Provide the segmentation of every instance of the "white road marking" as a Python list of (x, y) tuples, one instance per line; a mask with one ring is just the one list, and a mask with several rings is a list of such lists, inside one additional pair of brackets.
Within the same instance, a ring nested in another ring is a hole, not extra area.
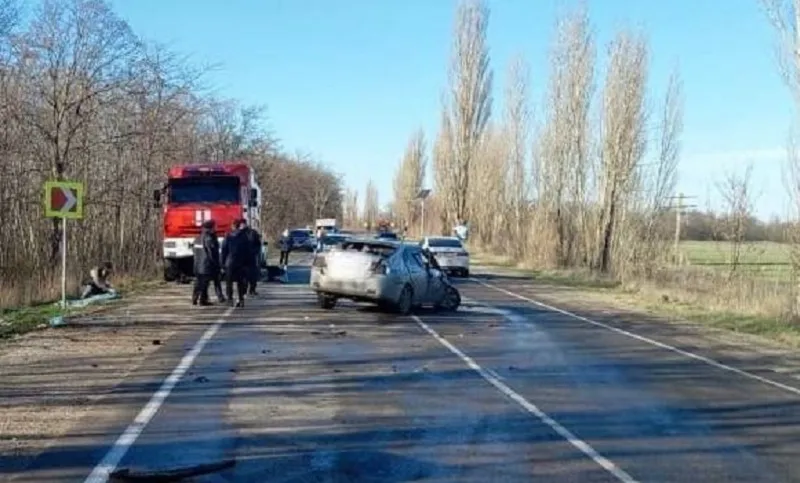
[(800, 392), (798, 388), (722, 363), (711, 358), (672, 346), (668, 344), (603, 323), (536, 300), (510, 291), (474, 278), (470, 278), (471, 281), (548, 310), (559, 313), (592, 325), (606, 329), (625, 336), (681, 355), (707, 364), (722, 370), (730, 372), (746, 378), (760, 382), (799, 396)]
[(457, 356), (469, 367), (475, 371), (484, 379), (504, 395), (518, 404), (529, 413), (535, 416), (562, 437), (570, 444), (587, 456), (621, 482), (626, 483), (638, 483), (634, 478), (611, 461), (599, 453), (591, 446), (570, 431), (504, 383), (495, 374), (481, 366), (424, 322), (417, 315), (412, 315), (413, 320), (424, 330), (450, 351)]
[(156, 414), (176, 385), (193, 364), (195, 360), (209, 340), (213, 338), (234, 309), (229, 307), (223, 315), (210, 327), (206, 330), (188, 353), (186, 353), (171, 373), (163, 382), (134, 420), (118, 438), (103, 458), (95, 467), (89, 476), (85, 479), (83, 483), (107, 483), (110, 474), (114, 471), (124, 456)]

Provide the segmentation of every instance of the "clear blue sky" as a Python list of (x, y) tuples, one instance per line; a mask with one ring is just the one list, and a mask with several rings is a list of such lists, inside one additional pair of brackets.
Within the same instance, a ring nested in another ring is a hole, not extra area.
[[(270, 124), (287, 149), (309, 151), (345, 175), (347, 184), (362, 191), (370, 176), (378, 183), (382, 203), (391, 200), (391, 176), (410, 133), (420, 126), (432, 137), (438, 120), (440, 94), (444, 86), (455, 0), (114, 0), (114, 7), (142, 37), (165, 43), (203, 63), (218, 63), (222, 66), (208, 78), (221, 94), (268, 107)], [(756, 0), (588, 0), (602, 58), (616, 27), (641, 26), (649, 33), (652, 48), (651, 83), (654, 104), (662, 94), (670, 71), (679, 65), (685, 88), (686, 112), (679, 186), (704, 206), (708, 195), (718, 200), (714, 184), (726, 171), (741, 170), (748, 160), (754, 163), (753, 184), (758, 193), (756, 208), (761, 217), (787, 212), (780, 167), (793, 113), (789, 96), (776, 73), (771, 33)], [(557, 10), (566, 2), (555, 0), (491, 0), (490, 42), (499, 101), (507, 62), (516, 54), (524, 54), (530, 65), (535, 99), (539, 100), (547, 73), (546, 55)]]

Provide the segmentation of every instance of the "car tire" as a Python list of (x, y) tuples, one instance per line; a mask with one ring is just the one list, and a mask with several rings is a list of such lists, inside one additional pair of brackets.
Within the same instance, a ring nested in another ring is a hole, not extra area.
[(330, 310), (334, 309), (337, 303), (337, 299), (329, 295), (322, 294), (318, 294), (317, 297), (319, 307), (325, 310)]
[(171, 260), (165, 260), (165, 263), (163, 273), (163, 277), (165, 282), (172, 282), (178, 280), (180, 273), (179, 267), (175, 261)]
[(395, 305), (395, 310), (398, 314), (403, 315), (408, 315), (412, 312), (413, 308), (413, 291), (409, 285), (405, 285), (401, 291), (400, 295)]
[(443, 298), (439, 303), (435, 305), (434, 309), (438, 311), (440, 310), (448, 312), (453, 312), (457, 311), (461, 303), (461, 299), (459, 291), (455, 287), (447, 286), (445, 290), (445, 294)]
[(469, 269), (463, 269), (461, 273), (462, 277), (467, 278), (469, 278), (470, 274), (470, 273)]

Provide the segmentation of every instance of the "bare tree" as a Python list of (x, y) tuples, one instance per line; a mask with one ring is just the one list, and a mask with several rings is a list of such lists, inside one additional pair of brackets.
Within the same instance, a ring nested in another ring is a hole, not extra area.
[[(48, 142), (38, 154), (41, 159), (50, 159), (50, 173), (57, 179), (63, 178), (65, 174), (82, 175), (80, 167), (70, 165), (71, 157), (79, 147), (86, 128), (104, 104), (112, 102), (119, 89), (127, 80), (127, 60), (136, 53), (139, 46), (128, 25), (113, 14), (105, 3), (93, 0), (44, 0), (24, 39), (21, 55), (26, 61), (21, 71), (30, 90), (17, 114), (17, 121), (31, 124)], [(56, 260), (61, 239), (58, 219), (54, 219), (51, 240), (51, 259)]]
[(642, 209), (646, 220), (642, 236), (643, 248), (640, 259), (646, 265), (651, 265), (660, 258), (657, 254), (664, 253), (660, 245), (664, 238), (658, 230), (661, 218), (668, 208), (668, 201), (674, 193), (677, 182), (677, 168), (680, 157), (680, 138), (683, 127), (683, 100), (681, 80), (676, 70), (670, 77), (658, 125), (657, 155), (655, 161), (650, 169), (645, 169), (640, 187), (641, 192), (646, 202)]
[[(800, 0), (760, 0), (768, 19), (773, 27), (777, 40), (777, 55), (779, 71), (795, 103), (795, 116), (800, 110), (800, 34)], [(797, 220), (800, 216), (800, 151), (797, 143), (798, 133), (792, 132), (789, 143), (785, 178), (794, 213), (795, 221), (789, 235), (792, 245), (791, 256), (793, 277), (795, 281), (794, 288), (794, 299), (792, 305), (792, 314), (795, 318), (800, 316), (800, 224)]]
[(394, 185), (393, 217), (404, 226), (415, 226), (420, 215), (419, 210), (419, 203), (416, 198), (418, 191), (423, 187), (426, 168), (427, 164), (424, 132), (420, 129), (411, 136), (402, 159), (395, 174)]
[(595, 49), (585, 6), (578, 10), (570, 13), (559, 19), (550, 56), (550, 75), (546, 100), (544, 126), (536, 142), (540, 178), (538, 208), (545, 213), (538, 216), (541, 226), (539, 232), (546, 242), (541, 245), (547, 247), (547, 240), (553, 238), (557, 241), (555, 258), (558, 265), (567, 266), (576, 260), (576, 246), (582, 246), (588, 251), (588, 222), (583, 207), (587, 199), (587, 183), (591, 167), (590, 109), (594, 93)]
[[(41, 217), (42, 181), (59, 176), (82, 181), (87, 188), (84, 219), (71, 224), (68, 247), (69, 285), (78, 284), (89, 265), (104, 259), (112, 260), (120, 276), (154, 274), (161, 263), (162, 211), (152, 207), (151, 191), (164, 183), (167, 167), (188, 162), (246, 160), (254, 167), (263, 190), (262, 225), (268, 238), (285, 227), (307, 223), (319, 213), (339, 217), (342, 207), (339, 177), (312, 159), (299, 159), (279, 151), (273, 134), (262, 127), (263, 108), (209, 96), (202, 79), (207, 69), (187, 63), (186, 57), (139, 39), (103, 0), (44, 0), (27, 23), (19, 23), (14, 0), (0, 0), (0, 178), (5, 184), (0, 196), (0, 221), (5, 229), (0, 234), (0, 307), (47, 299), (59, 291), (51, 259), (61, 240), (51, 221)], [(330, 193), (325, 204), (315, 193)]]
[(377, 188), (372, 179), (370, 179), (367, 184), (365, 190), (364, 211), (363, 219), (366, 226), (367, 230), (372, 230), (376, 227), (380, 217), (379, 194)]
[(723, 223), (723, 235), (730, 243), (730, 270), (732, 274), (737, 271), (740, 264), (747, 227), (752, 214), (753, 204), (753, 195), (751, 186), (752, 170), (752, 164), (748, 164), (741, 174), (728, 173), (723, 180), (718, 183), (717, 188), (723, 200), (725, 216)]
[(447, 207), (452, 221), (466, 220), (468, 216), (467, 209), (472, 165), (491, 113), (491, 98), (492, 78), (487, 39), (486, 39), (489, 17), (489, 9), (482, 0), (464, 0), (457, 10), (449, 76), (449, 92), (450, 98), (446, 105), (452, 132), (453, 157), (446, 175), (454, 188), (452, 204)]
[(348, 189), (345, 195), (343, 211), (343, 225), (350, 228), (354, 228), (360, 226), (359, 217), (358, 191), (352, 189)]
[(800, 24), (800, 0), (759, 0), (775, 32), (777, 39), (777, 55), (779, 71), (784, 81), (789, 88), (797, 106), (800, 107), (800, 49), (800, 35), (798, 35)]
[(524, 246), (520, 241), (524, 239), (523, 232), (527, 222), (526, 215), (526, 205), (529, 199), (530, 191), (528, 172), (526, 168), (527, 158), (526, 154), (529, 135), (529, 121), (530, 113), (528, 105), (528, 87), (529, 81), (528, 67), (523, 57), (517, 56), (509, 66), (508, 83), (506, 89), (506, 111), (504, 129), (508, 144), (508, 160), (506, 168), (506, 183), (508, 195), (506, 201), (511, 207), (510, 214), (505, 221), (506, 227), (513, 236), (505, 239), (513, 242), (508, 248), (517, 256), (523, 256), (522, 250)]
[(601, 160), (603, 189), (602, 208), (597, 267), (603, 273), (609, 272), (611, 268), (615, 231), (632, 186), (632, 182), (646, 149), (646, 115), (645, 104), (647, 73), (647, 44), (645, 38), (622, 31), (616, 38), (611, 47), (608, 72), (604, 90), (603, 147)]
[[(506, 222), (511, 205), (507, 205), (507, 179), (510, 144), (508, 140), (508, 133), (503, 128), (490, 125), (481, 141), (472, 166), (472, 174), (470, 195), (468, 199), (472, 223), (472, 238), (477, 239), (480, 244), (494, 251), (505, 249), (509, 242), (508, 237), (515, 232), (508, 231)], [(495, 246), (498, 241), (502, 242), (503, 246)], [(515, 239), (511, 243), (519, 241)]]
[[(435, 204), (440, 224), (440, 230), (441, 234), (447, 234), (455, 221), (451, 207), (455, 205), (455, 195), (456, 191), (455, 180), (455, 158), (453, 146), (453, 128), (446, 112), (443, 112), (438, 134), (433, 146), (433, 167), (435, 199)], [(431, 215), (426, 217), (430, 219)]]

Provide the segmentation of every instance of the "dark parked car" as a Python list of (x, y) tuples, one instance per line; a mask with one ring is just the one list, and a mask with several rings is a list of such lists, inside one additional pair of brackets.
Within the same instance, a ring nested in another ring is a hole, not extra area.
[(290, 231), (289, 236), (292, 243), (292, 249), (294, 250), (313, 251), (315, 247), (315, 243), (311, 229), (295, 229)]

